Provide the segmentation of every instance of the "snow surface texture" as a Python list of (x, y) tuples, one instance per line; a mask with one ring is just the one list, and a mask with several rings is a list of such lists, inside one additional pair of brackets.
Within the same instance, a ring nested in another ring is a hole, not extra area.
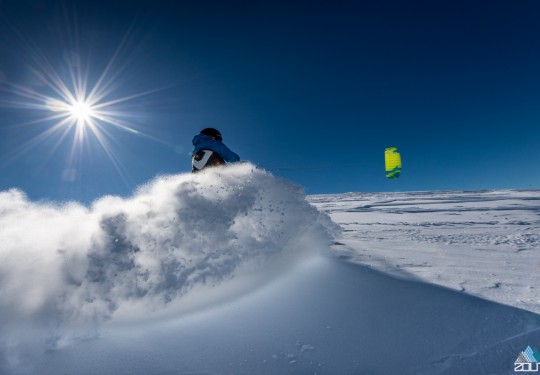
[[(139, 190), (132, 198), (104, 197), (88, 208), (75, 203), (63, 204), (30, 201), (19, 191), (0, 192), (0, 374), (10, 374), (168, 374), (512, 374), (515, 360), (527, 345), (540, 346), (540, 317), (534, 313), (430, 284), (396, 278), (333, 256), (330, 242), (363, 246), (347, 250), (349, 259), (377, 241), (362, 237), (372, 211), (349, 211), (365, 205), (365, 195), (308, 198), (340, 222), (339, 213), (356, 216), (342, 235), (328, 216), (309, 204), (301, 189), (245, 163), (195, 174), (160, 177)], [(434, 243), (430, 241), (411, 241), (411, 248), (428, 251)], [(505, 205), (504, 196), (514, 193), (499, 192), (499, 197), (487, 206)], [(376, 223), (374, 236), (384, 238), (390, 234)], [(512, 214), (514, 221), (530, 220), (520, 211)], [(379, 213), (378, 223), (386, 223), (391, 214)], [(440, 214), (432, 212), (432, 222), (441, 222)], [(449, 226), (445, 235), (462, 233)], [(463, 242), (458, 246), (464, 253), (471, 247)], [(454, 268), (442, 266), (440, 272), (454, 272)], [(336, 251), (350, 245), (333, 245)]]
[(456, 191), (361, 194), (311, 196), (310, 201), (343, 227), (343, 236), (333, 248), (339, 254), (353, 262), (371, 266), (375, 269), (400, 277), (430, 282), (502, 303), (540, 313), (540, 190), (522, 190), (518, 191)]

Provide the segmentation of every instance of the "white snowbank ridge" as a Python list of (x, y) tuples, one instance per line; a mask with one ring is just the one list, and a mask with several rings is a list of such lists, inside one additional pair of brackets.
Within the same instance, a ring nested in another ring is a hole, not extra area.
[(335, 229), (330, 220), (306, 202), (302, 189), (272, 176), (250, 164), (244, 164), (193, 175), (187, 174), (160, 177), (142, 187), (131, 198), (103, 197), (88, 208), (76, 203), (61, 204), (29, 201), (20, 190), (0, 192), (0, 332), (13, 323), (43, 321), (48, 324), (62, 324), (67, 321), (98, 322), (108, 319), (118, 311), (140, 311), (140, 317), (165, 306), (193, 290), (210, 287), (232, 278), (240, 270), (267, 263), (274, 257), (297, 250), (303, 238), (328, 240), (329, 233)]

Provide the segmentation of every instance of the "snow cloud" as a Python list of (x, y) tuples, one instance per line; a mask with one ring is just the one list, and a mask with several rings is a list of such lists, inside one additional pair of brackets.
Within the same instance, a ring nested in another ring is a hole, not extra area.
[(101, 198), (88, 207), (75, 203), (32, 202), (19, 190), (0, 192), (0, 335), (5, 339), (13, 325), (31, 325), (56, 330), (71, 324), (97, 324), (134, 313), (140, 318), (154, 312), (190, 303), (190, 296), (213, 293), (244, 274), (266, 268), (286, 257), (304, 257), (318, 248), (313, 243), (326, 243), (337, 229), (327, 216), (319, 212), (306, 201), (302, 189), (247, 163), (194, 174), (183, 174), (159, 177), (140, 188), (131, 198), (109, 196)]

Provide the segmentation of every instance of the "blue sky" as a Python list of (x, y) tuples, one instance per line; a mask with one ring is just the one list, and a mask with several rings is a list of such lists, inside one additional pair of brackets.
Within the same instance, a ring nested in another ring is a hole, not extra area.
[[(387, 191), (540, 187), (538, 151), (540, 140), (538, 100), (540, 96), (540, 3), (534, 0), (512, 1), (336, 1), (282, 2), (88, 1), (2, 0), (0, 10), (0, 190), (17, 187), (34, 199), (90, 201), (105, 194), (126, 195), (157, 175), (190, 171), (191, 138), (205, 127), (215, 127), (222, 131), (225, 143), (243, 158), (303, 186), (308, 194), (356, 191)], [(59, 125), (47, 100), (62, 99), (50, 86), (53, 74), (71, 88), (70, 71), (87, 81), (87, 95), (96, 84), (102, 88), (101, 103), (107, 103), (107, 121), (94, 118), (99, 135), (87, 128), (83, 137), (76, 137), (77, 126)], [(403, 174), (397, 181), (385, 179), (383, 156), (385, 147), (397, 146), (403, 157)]]

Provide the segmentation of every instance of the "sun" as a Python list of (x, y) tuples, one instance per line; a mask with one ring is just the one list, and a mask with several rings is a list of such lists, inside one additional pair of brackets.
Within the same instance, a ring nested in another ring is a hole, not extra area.
[(108, 68), (91, 81), (82, 61), (78, 60), (66, 66), (69, 74), (61, 75), (59, 70), (54, 69), (52, 64), (43, 59), (36, 62), (35, 67), (31, 71), (42, 82), (42, 86), (10, 85), (11, 91), (15, 98), (3, 104), (11, 107), (37, 111), (35, 119), (26, 124), (46, 125), (36, 135), (20, 145), (12, 154), (7, 156), (10, 160), (29, 151), (39, 145), (49, 141), (51, 155), (66, 141), (71, 144), (66, 161), (70, 169), (80, 168), (82, 157), (101, 149), (109, 159), (112, 166), (116, 169), (123, 180), (128, 181), (127, 173), (121, 164), (113, 144), (116, 140), (115, 129), (151, 139), (156, 139), (133, 127), (130, 120), (134, 117), (134, 112), (129, 111), (129, 103), (154, 91), (133, 93), (122, 97), (117, 89), (121, 88), (123, 82), (118, 79), (118, 73), (114, 73), (113, 64), (114, 60), (109, 63)]
[(83, 125), (87, 125), (90, 124), (91, 119), (96, 117), (95, 110), (91, 104), (84, 100), (79, 100), (81, 101), (76, 101), (72, 103), (67, 106), (67, 110), (71, 117), (79, 123)]
[(80, 97), (78, 100), (72, 92), (66, 92), (62, 97), (54, 99), (51, 98), (46, 101), (46, 106), (48, 110), (56, 114), (54, 117), (59, 120), (58, 125), (69, 127), (75, 126), (78, 128), (90, 127), (95, 132), (99, 132), (99, 121), (103, 121), (106, 123), (113, 123), (117, 126), (117, 121), (115, 122), (113, 117), (114, 115), (105, 118), (100, 110), (100, 103), (96, 103), (96, 101), (89, 97)]
[(0, 97), (0, 106), (4, 106), (24, 110), (28, 120), (18, 125), (31, 126), (37, 131), (25, 141), (19, 143), (13, 151), (2, 156), (0, 162), (8, 163), (40, 146), (47, 146), (48, 152), (43, 159), (49, 159), (54, 153), (59, 152), (65, 156), (66, 169), (75, 170), (83, 168), (87, 160), (99, 154), (105, 155), (127, 186), (130, 179), (121, 161), (117, 145), (120, 139), (127, 139), (120, 133), (124, 132), (169, 146), (170, 142), (142, 131), (145, 127), (139, 119), (140, 109), (139, 103), (147, 103), (144, 98), (175, 85), (174, 83), (161, 87), (156, 87), (141, 91), (132, 91), (130, 68), (134, 63), (130, 49), (133, 45), (129, 31), (110, 56), (95, 54), (90, 50), (82, 49), (78, 42), (77, 31), (62, 49), (68, 51), (63, 55), (63, 59), (58, 59), (57, 52), (45, 52), (23, 35), (20, 42), (25, 51), (24, 62), (27, 67), (28, 75), (21, 83), (3, 81), (0, 87), (0, 92), (7, 92), (6, 99)]

